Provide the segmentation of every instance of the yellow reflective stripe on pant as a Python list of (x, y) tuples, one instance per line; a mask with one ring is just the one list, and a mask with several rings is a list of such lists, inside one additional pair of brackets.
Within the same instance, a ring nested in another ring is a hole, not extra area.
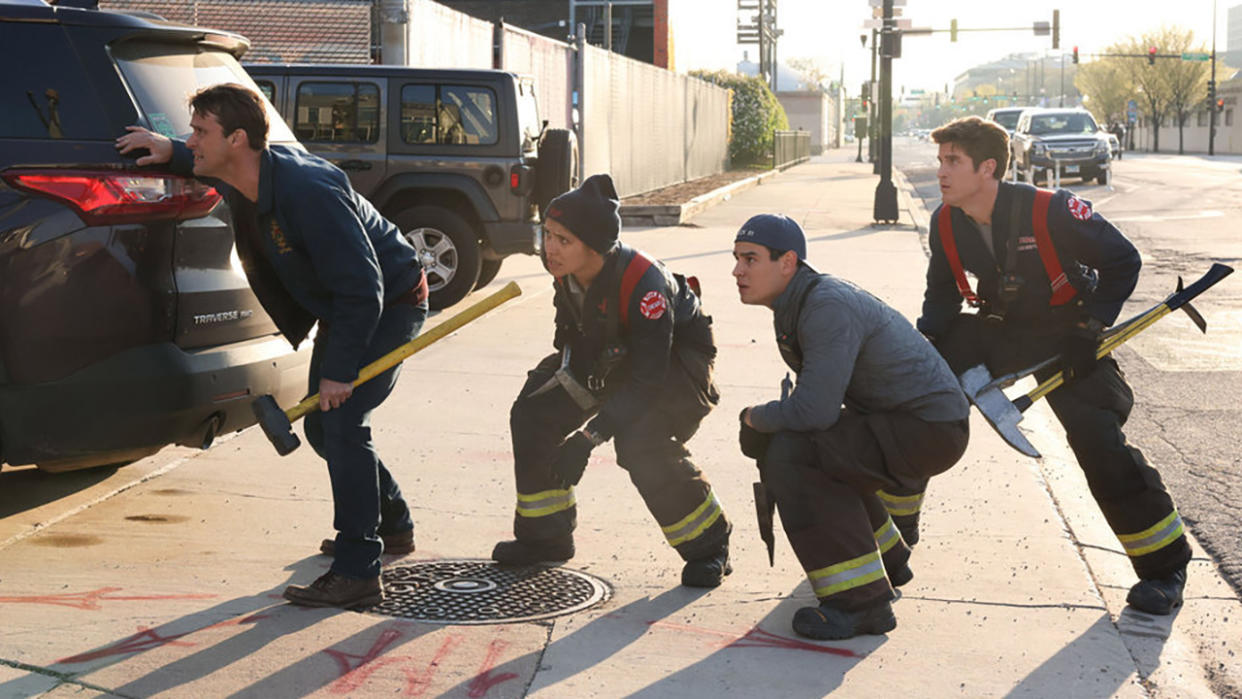
[(698, 537), (720, 518), (723, 513), (722, 509), (712, 490), (708, 491), (707, 497), (703, 503), (683, 519), (672, 525), (661, 527), (670, 545), (675, 547)]
[(529, 517), (541, 517), (567, 510), (575, 506), (576, 502), (572, 489), (562, 490), (556, 489), (530, 494), (517, 493), (517, 512), (518, 516)]
[(1178, 513), (1175, 509), (1166, 517), (1151, 527), (1135, 534), (1117, 535), (1128, 556), (1133, 557), (1141, 556), (1160, 549), (1177, 540), (1184, 532), (1184, 525)]
[(880, 499), (890, 515), (913, 515), (919, 513), (924, 496), (924, 493), (918, 493), (914, 495), (905, 496), (901, 496), (888, 493), (882, 490), (877, 490), (876, 494)]
[(891, 517), (890, 516), (881, 527), (874, 531), (874, 535), (877, 545), (881, 554), (886, 553), (900, 540), (900, 535)]
[(883, 578), (886, 574), (878, 551), (874, 551), (863, 556), (830, 566), (806, 572), (816, 597), (821, 598), (849, 590)]

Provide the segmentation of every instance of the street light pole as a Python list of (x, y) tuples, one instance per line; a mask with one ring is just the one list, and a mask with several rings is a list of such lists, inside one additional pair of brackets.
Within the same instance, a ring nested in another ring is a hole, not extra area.
[(880, 94), (879, 117), (881, 134), (879, 146), (879, 167), (880, 181), (875, 191), (873, 211), (873, 221), (878, 222), (897, 223), (898, 211), (896, 190), (892, 180), (892, 135), (891, 131), (892, 55), (896, 41), (897, 30), (893, 16), (893, 0), (883, 0), (883, 27), (881, 31), (880, 70)]
[[(1214, 155), (1214, 140), (1216, 128), (1216, 123), (1217, 107), (1213, 98), (1213, 103), (1209, 104), (1209, 156)], [(1216, 75), (1216, 0), (1213, 0), (1213, 22), (1211, 64), (1211, 84), (1215, 85)]]

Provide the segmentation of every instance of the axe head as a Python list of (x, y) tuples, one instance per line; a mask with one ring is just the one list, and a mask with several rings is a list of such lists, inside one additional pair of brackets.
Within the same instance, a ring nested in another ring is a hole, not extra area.
[(993, 384), (993, 378), (985, 365), (980, 364), (962, 373), (958, 378), (963, 390), (968, 398), (978, 409), (995, 431), (1008, 443), (1023, 454), (1038, 458), (1040, 454), (1019, 430), (1018, 426), (1024, 415), (1003, 392), (999, 386)]
[(286, 456), (300, 446), (300, 438), (293, 432), (291, 423), (286, 414), (278, 405), (271, 395), (262, 395), (251, 404), (252, 410), (265, 434), (280, 456)]

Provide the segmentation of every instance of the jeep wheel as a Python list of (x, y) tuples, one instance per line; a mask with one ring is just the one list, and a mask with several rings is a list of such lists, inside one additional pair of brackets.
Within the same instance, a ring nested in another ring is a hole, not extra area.
[(541, 216), (553, 198), (579, 185), (580, 176), (578, 170), (578, 143), (574, 133), (566, 129), (547, 129), (540, 142), (538, 150), (535, 181), (533, 196)]
[(430, 294), (429, 307), (435, 310), (446, 308), (458, 302), (473, 290), (480, 273), (480, 247), (477, 236), (468, 222), (455, 212), (435, 206), (415, 206), (399, 212), (391, 218), (414, 247), (427, 274)]
[(479, 277), (475, 285), (476, 290), (482, 288), (492, 281), (496, 277), (504, 259), (488, 260), (490, 259), (482, 259)]

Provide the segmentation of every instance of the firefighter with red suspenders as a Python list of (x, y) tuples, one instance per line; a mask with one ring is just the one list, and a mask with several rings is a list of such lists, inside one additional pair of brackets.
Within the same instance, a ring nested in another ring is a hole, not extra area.
[(619, 200), (609, 175), (592, 175), (580, 187), (552, 200), (545, 215), (543, 250), (545, 265), (554, 278), (556, 318), (555, 353), (545, 358), (531, 372), (511, 410), (510, 423), (515, 465), (517, 498), (513, 540), (498, 542), (491, 557), (504, 566), (569, 560), (574, 554), (575, 490), (594, 448), (613, 438), (619, 466), (625, 468), (670, 545), (683, 557), (682, 585), (715, 588), (731, 570), (727, 547), (731, 526), (708, 481), (690, 459), (686, 443), (720, 398), (712, 377), (715, 349), (710, 318), (702, 312), (696, 280), (668, 272), (663, 264), (620, 242)]
[[(1140, 579), (1126, 597), (1129, 606), (1153, 614), (1168, 614), (1182, 602), (1186, 566), (1191, 556), (1182, 520), (1157, 471), (1147, 463), (1141, 451), (1128, 443), (1121, 429), (1133, 405), (1133, 395), (1112, 355), (1095, 359), (1102, 330), (1115, 321), (1136, 284), (1142, 260), (1131, 242), (1084, 200), (1065, 190), (1051, 191), (1001, 181), (1009, 157), (1008, 136), (1002, 127), (976, 117), (965, 117), (932, 132), (940, 151), (938, 176), (943, 202), (931, 219), (929, 245), (931, 251), (924, 302), (917, 328), (931, 339), (956, 374), (983, 362), (995, 376), (1023, 369), (1059, 353), (1062, 363), (1034, 374), (1039, 381), (1064, 368), (1069, 382), (1046, 397), (1085, 475), (1092, 494)], [(915, 502), (922, 494), (889, 494)], [(961, 314), (962, 300), (978, 310)], [(966, 271), (979, 280), (972, 290)]]

